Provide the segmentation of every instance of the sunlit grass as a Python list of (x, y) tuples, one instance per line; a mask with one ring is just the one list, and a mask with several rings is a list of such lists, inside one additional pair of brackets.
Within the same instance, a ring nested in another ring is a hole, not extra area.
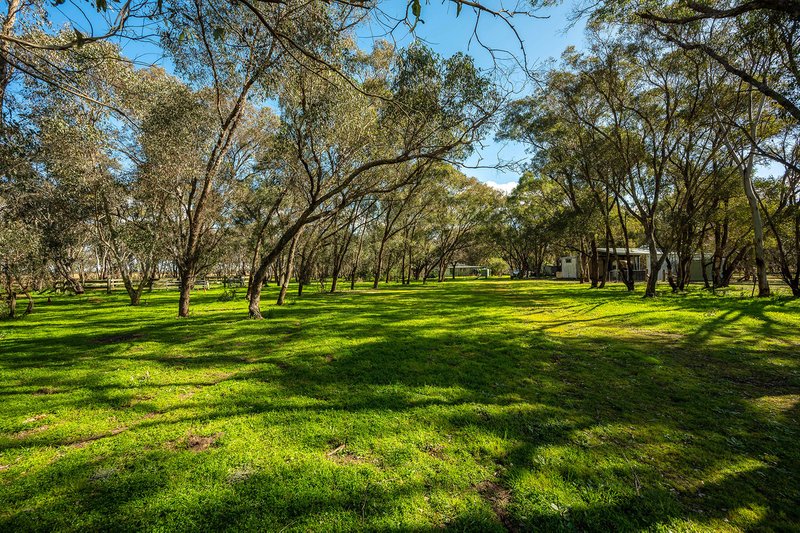
[(381, 288), (330, 295), (310, 292), (282, 307), (266, 306), (266, 321), (247, 321), (245, 300), (219, 301), (219, 292), (194, 293), (191, 319), (176, 319), (176, 292), (153, 292), (139, 308), (127, 307), (123, 294), (41, 299), (33, 316), (0, 325), (0, 530), (102, 529), (419, 530), (442, 528), (488, 530), (652, 529), (656, 530), (793, 529), (800, 521), (800, 417), (800, 302), (781, 297), (755, 301), (734, 290), (717, 297), (698, 290), (648, 301), (617, 286), (597, 291), (572, 283), (495, 280)]

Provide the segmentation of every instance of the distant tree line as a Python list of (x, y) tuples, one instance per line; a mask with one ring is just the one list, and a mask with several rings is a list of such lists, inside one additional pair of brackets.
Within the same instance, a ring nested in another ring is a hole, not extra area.
[(135, 64), (112, 39), (86, 37), (68, 29), (51, 33), (37, 5), (10, 3), (3, 31), (3, 82), (0, 262), (6, 307), (11, 316), (17, 313), (17, 297), (28, 298), (28, 313), (34, 304), (31, 292), (58, 285), (80, 295), (86, 277), (120, 277), (134, 306), (156, 279), (167, 276), (179, 279), (179, 316), (189, 315), (191, 291), (199, 279), (211, 275), (246, 278), (250, 317), (261, 318), (261, 288), (268, 282), (281, 286), (278, 304), (283, 303), (290, 279), (297, 279), (300, 292), (312, 282), (334, 292), (343, 280), (369, 279), (375, 288), (391, 277), (407, 283), (434, 275), (441, 280), (452, 262), (483, 253), (478, 243), (501, 201), (501, 194), (458, 171), (455, 166), (496, 123), (504, 98), (466, 54), (443, 59), (419, 43), (400, 50), (383, 41), (366, 53), (354, 45), (353, 26), (362, 14), (343, 4), (292, 3), (254, 8), (245, 2), (222, 4), (199, 1), (166, 2), (150, 14), (175, 73)]
[[(80, 295), (86, 278), (120, 278), (133, 306), (163, 276), (179, 280), (178, 315), (189, 316), (192, 287), (205, 276), (244, 277), (250, 317), (261, 318), (261, 287), (275, 282), (282, 303), (293, 278), (300, 292), (312, 284), (330, 292), (366, 279), (377, 289), (383, 281), (443, 280), (454, 263), (485, 264), (525, 275), (546, 275), (545, 268), (563, 251), (577, 251), (584, 262), (582, 272), (594, 287), (603, 285), (598, 251), (648, 247), (651, 273), (666, 265), (673, 290), (684, 290), (696, 254), (709, 266), (708, 288), (726, 287), (738, 272), (753, 269), (761, 297), (771, 294), (767, 273), (776, 273), (800, 297), (800, 145), (798, 141), (798, 18), (795, 3), (694, 4), (680, 2), (660, 7), (610, 2), (588, 9), (590, 47), (583, 53), (568, 48), (558, 66), (534, 75), (537, 88), (531, 96), (513, 102), (463, 53), (444, 59), (419, 42), (401, 49), (381, 40), (368, 52), (357, 46), (355, 29), (381, 5), (343, 2), (269, 2), (186, 0), (114, 4), (92, 3), (107, 23), (97, 34), (85, 35), (70, 25), (53, 31), (47, 3), (10, 0), (0, 30), (0, 281), (7, 314), (16, 315), (19, 297), (33, 310), (33, 292), (58, 285)], [(507, 197), (459, 171), (457, 166), (492, 132), (528, 145), (532, 157), (518, 187)], [(168, 57), (172, 72), (141, 64), (124, 53), (129, 43), (156, 47)], [(510, 21), (517, 13), (456, 1), (458, 15), (463, 7)], [(420, 21), (422, 6), (414, 1), (399, 22), (412, 26)], [(646, 281), (645, 295), (655, 296), (656, 276)], [(631, 291), (635, 281), (629, 270), (622, 279)]]
[[(686, 288), (693, 258), (700, 254), (708, 288), (728, 287), (736, 271), (753, 269), (760, 297), (770, 295), (769, 273), (778, 275), (795, 296), (800, 296), (800, 84), (800, 5), (796, 2), (678, 2), (659, 6), (651, 3), (607, 2), (581, 12), (589, 18), (587, 51), (566, 50), (559, 65), (545, 72), (536, 93), (513, 103), (504, 120), (501, 136), (527, 144), (532, 155), (529, 171), (512, 197), (515, 207), (503, 235), (509, 258), (522, 268), (537, 271), (547, 251), (571, 249), (583, 258), (582, 271), (594, 287), (605, 283), (598, 267), (598, 248), (617, 250), (642, 245), (649, 249), (650, 273), (658, 272), (666, 264), (669, 283), (675, 292)], [(657, 277), (650, 274), (644, 294), (655, 297)], [(623, 270), (623, 281), (634, 290), (634, 277)]]

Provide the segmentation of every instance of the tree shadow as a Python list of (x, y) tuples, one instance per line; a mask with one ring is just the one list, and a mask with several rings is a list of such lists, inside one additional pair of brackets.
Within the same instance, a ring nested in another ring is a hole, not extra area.
[[(2, 373), (13, 378), (0, 386), (4, 403), (0, 463), (9, 467), (0, 475), (10, 494), (1, 498), (0, 529), (62, 529), (67, 519), (90, 528), (139, 529), (356, 529), (581, 530), (742, 527), (781, 530), (800, 524), (800, 454), (797, 448), (800, 390), (796, 344), (726, 345), (722, 334), (732, 331), (759, 338), (790, 335), (797, 323), (775, 314), (775, 308), (796, 310), (793, 303), (688, 297), (649, 303), (620, 291), (570, 291), (544, 284), (509, 284), (481, 282), (420, 290), (404, 288), (330, 296), (312, 293), (290, 306), (274, 310), (269, 321), (240, 320), (241, 302), (222, 306), (210, 299), (189, 322), (166, 318), (122, 324), (100, 313), (91, 320), (101, 330), (71, 331), (45, 338), (19, 333), (3, 341)], [(39, 413), (67, 413), (93, 410), (99, 419), (88, 435), (86, 421), (41, 430), (20, 419)], [(682, 335), (665, 335), (650, 313), (688, 313), (699, 320), (682, 325)], [(221, 436), (213, 447), (197, 453), (182, 443), (191, 432)], [(506, 501), (479, 488), (485, 481), (508, 492)], [(591, 335), (573, 335), (568, 328), (592, 326)]]

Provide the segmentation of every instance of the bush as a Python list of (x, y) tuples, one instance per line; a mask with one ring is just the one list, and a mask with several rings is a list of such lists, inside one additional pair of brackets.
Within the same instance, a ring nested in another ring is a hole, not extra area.
[(491, 271), (491, 276), (503, 276), (507, 274), (509, 270), (509, 266), (504, 259), (497, 257), (492, 257), (487, 262), (487, 266)]

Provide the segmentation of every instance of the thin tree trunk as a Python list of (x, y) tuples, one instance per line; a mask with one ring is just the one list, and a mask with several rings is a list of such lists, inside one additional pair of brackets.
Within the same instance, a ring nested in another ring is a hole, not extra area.
[(647, 281), (645, 293), (645, 298), (651, 298), (657, 295), (656, 289), (658, 280), (658, 276), (660, 269), (665, 257), (660, 258), (656, 244), (652, 234), (653, 229), (651, 227), (649, 231), (650, 235), (648, 246), (650, 252), (649, 259), (650, 272)]
[(351, 274), (351, 278), (350, 289), (353, 290), (355, 289), (356, 276), (362, 250), (363, 246), (364, 231), (363, 229), (360, 235), (357, 249)]
[[(4, 124), (5, 113), (4, 107), (6, 91), (12, 79), (13, 69), (8, 60), (9, 53), (11, 49), (11, 44), (5, 40), (0, 40), (0, 127)], [(8, 0), (8, 7), (6, 16), (1, 29), (3, 35), (9, 37), (12, 35), (18, 14), (21, 9), (21, 0)]]
[(377, 289), (379, 285), (380, 277), (382, 271), (382, 267), (383, 255), (386, 241), (382, 239), (379, 248), (378, 252), (376, 256), (376, 261), (374, 277), (373, 284), (373, 289)]
[(591, 284), (589, 288), (597, 288), (599, 279), (599, 258), (596, 239), (595, 235), (592, 234), (590, 242), (591, 255), (590, 262), (589, 275)]
[(179, 317), (185, 318), (189, 316), (189, 311), (191, 294), (191, 290), (195, 280), (194, 274), (185, 269), (179, 269), (180, 284), (179, 309)]
[(748, 159), (746, 167), (743, 172), (743, 184), (748, 202), (751, 210), (754, 232), (754, 244), (755, 258), (758, 282), (758, 297), (766, 297), (770, 296), (770, 288), (767, 276), (767, 271), (764, 246), (763, 224), (760, 212), (758, 198), (752, 181), (752, 177), (754, 165), (754, 155), (751, 153)]
[(295, 235), (290, 244), (288, 251), (287, 264), (285, 273), (276, 304), (279, 305), (284, 305), (287, 291), (293, 271), (295, 251), (299, 235)]

